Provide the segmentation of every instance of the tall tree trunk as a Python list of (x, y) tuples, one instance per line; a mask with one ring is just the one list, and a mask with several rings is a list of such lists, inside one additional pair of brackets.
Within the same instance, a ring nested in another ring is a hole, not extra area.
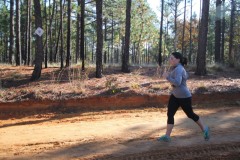
[(70, 60), (71, 52), (71, 0), (68, 0), (68, 24), (67, 29), (68, 27), (67, 32), (67, 50), (66, 63), (66, 67), (69, 67), (70, 65), (71, 58)]
[(50, 48), (48, 49), (50, 49), (49, 62), (52, 63), (53, 61), (53, 49), (52, 34), (52, 26), (53, 18), (55, 15), (55, 10), (56, 2), (57, 1), (53, 0), (52, 13), (50, 11), (51, 10), (50, 3), (51, 1), (49, 0), (49, 9), (49, 13), (51, 13), (49, 16), (49, 22), (50, 20), (49, 25), (49, 44)]
[[(104, 18), (103, 23), (105, 29), (104, 30), (104, 43), (107, 43), (107, 18)], [(103, 63), (106, 64), (107, 62), (107, 52), (105, 49), (103, 59)]]
[(30, 11), (30, 7), (29, 3), (30, 5), (30, 0), (28, 0), (26, 1), (27, 5), (27, 10), (26, 19), (27, 17), (26, 24), (26, 29), (25, 33), (26, 31), (25, 38), (25, 50), (24, 48), (25, 52), (25, 59), (24, 64), (27, 65), (28, 65), (28, 54), (29, 56), (28, 52), (29, 38), (29, 33), (30, 35), (29, 28), (30, 19), (30, 15), (31, 9)]
[(48, 42), (48, 27), (47, 12), (47, 0), (45, 0), (45, 6), (44, 10), (45, 18), (45, 23), (46, 27), (45, 25), (46, 29), (45, 28), (46, 32), (45, 35), (46, 33), (46, 37), (45, 52), (45, 68), (49, 67), (48, 66), (48, 47), (49, 49)]
[(162, 3), (161, 10), (161, 18), (160, 22), (161, 20), (160, 29), (160, 33), (159, 44), (159, 48), (158, 63), (160, 67), (162, 64), (162, 42), (163, 28), (163, 20), (164, 6), (164, 0), (161, 0), (161, 5)]
[(175, 32), (174, 37), (174, 51), (178, 50), (177, 49), (177, 45), (178, 37), (177, 31), (178, 27), (177, 26), (177, 20), (178, 14), (177, 10), (178, 12), (178, 7), (177, 0), (175, 2), (174, 18), (174, 34)]
[(190, 34), (189, 32), (190, 36), (190, 41), (189, 52), (188, 59), (191, 64), (192, 60), (192, 1), (194, 0), (191, 0), (190, 13), (190, 32), (189, 30)]
[(14, 0), (10, 0), (10, 35), (9, 39), (10, 43), (9, 48), (9, 63), (12, 64), (14, 60), (14, 56), (12, 55), (14, 55), (13, 50), (14, 52)]
[(216, 11), (215, 26), (215, 61), (216, 63), (220, 63), (220, 56), (221, 40), (221, 0), (217, 0), (216, 3)]
[[(38, 35), (36, 35), (36, 41), (35, 48), (36, 46), (35, 53), (35, 57), (34, 64), (35, 64), (31, 79), (33, 81), (39, 79), (41, 75), (42, 64), (44, 52), (43, 49), (43, 44), (42, 37)], [(41, 8), (40, 1), (38, 0), (34, 0), (34, 4), (35, 18), (35, 27), (38, 28), (38, 27), (42, 28), (42, 23)]]
[(185, 49), (184, 51), (185, 45), (185, 39), (184, 41), (185, 35), (186, 21), (186, 0), (185, 0), (184, 5), (184, 15), (183, 26), (182, 39), (182, 53), (185, 57), (186, 56), (185, 53)]
[[(137, 62), (140, 66), (141, 62), (140, 45), (142, 40), (143, 34), (142, 33), (144, 29), (144, 23), (146, 22), (141, 21), (141, 22), (140, 26), (141, 24), (140, 30), (139, 39), (138, 37), (136, 48), (136, 54), (137, 52), (136, 57)], [(139, 13), (141, 17), (140, 19), (142, 20), (144, 15), (144, 9), (143, 7), (141, 13)]]
[(122, 72), (128, 73), (130, 72), (129, 65), (129, 51), (130, 39), (130, 35), (131, 19), (131, 0), (127, 0), (126, 3), (126, 18), (125, 35), (125, 44), (123, 57), (122, 68)]
[(28, 52), (27, 59), (27, 65), (30, 65), (30, 63), (32, 60), (32, 53), (31, 55), (32, 50), (31, 52), (32, 46), (32, 33), (31, 35), (32, 31), (32, 17), (31, 19), (32, 15), (32, 0), (27, 1), (29, 2), (29, 21), (28, 26), (29, 30), (28, 33), (29, 31), (28, 40), (28, 46), (27, 51), (28, 49), (27, 54)]
[(5, 43), (4, 48), (3, 61), (5, 64), (7, 61), (8, 54), (7, 56), (8, 50), (8, 37), (6, 33), (4, 36), (4, 45)]
[[(61, 41), (60, 52), (60, 67), (62, 70), (64, 66), (63, 61), (63, 44), (64, 46), (63, 41), (63, 8), (64, 10), (63, 6), (65, 6), (62, 4), (62, 0), (60, 0), (60, 15), (61, 13), (60, 18), (60, 33), (59, 33)], [(65, 0), (64, 3), (65, 4)]]
[(234, 58), (233, 47), (234, 31), (235, 14), (236, 6), (235, 0), (232, 0), (231, 3), (231, 10), (230, 25), (230, 29), (229, 33), (230, 31), (229, 44), (229, 63), (230, 67), (234, 67)]
[(21, 37), (20, 22), (20, 0), (16, 0), (16, 64), (17, 66), (21, 65)]
[(85, 61), (84, 57), (85, 53), (84, 54), (85, 34), (85, 0), (81, 0), (81, 40), (80, 45), (81, 43), (80, 48), (80, 53), (81, 57), (80, 57), (82, 61), (82, 71), (86, 70), (85, 69)]
[(220, 59), (223, 64), (224, 62), (224, 55), (225, 45), (224, 47), (225, 41), (225, 11), (226, 13), (225, 8), (225, 0), (223, 0), (222, 3), (222, 9), (223, 7), (222, 12), (222, 27), (221, 34), (222, 36), (221, 41), (222, 39), (221, 44), (221, 50)]
[[(61, 48), (63, 41), (62, 32), (63, 34), (63, 15), (65, 3), (67, 1), (63, 0), (60, 0), (60, 16), (59, 14), (60, 18), (60, 24), (56, 23), (56, 19), (55, 22), (55, 28), (57, 28), (59, 25), (59, 29), (56, 29), (55, 37), (54, 39), (56, 39), (55, 44), (56, 42), (55, 47), (55, 53), (53, 57), (53, 61), (55, 62), (59, 62), (57, 59), (58, 48), (59, 50), (60, 64), (60, 68), (62, 69), (64, 65), (63, 58), (63, 49), (61, 49)], [(60, 48), (60, 50), (59, 47), (59, 43), (61, 40)], [(58, 7), (56, 3), (56, 11)], [(57, 14), (56, 15), (57, 17)]]
[(202, 14), (201, 19), (201, 23), (199, 31), (198, 44), (197, 61), (197, 66), (195, 74), (198, 75), (206, 75), (206, 50), (207, 42), (208, 26), (209, 8), (209, 0), (203, 0)]
[(94, 40), (95, 42), (94, 37), (94, 33), (92, 36), (92, 64), (94, 61), (94, 47), (95, 45), (94, 42), (95, 44)]
[(103, 39), (102, 22), (102, 2), (104, 1), (100, 0), (97, 0), (96, 3), (97, 22), (97, 40), (96, 57), (96, 78), (101, 78), (102, 76), (102, 57), (103, 43)]
[[(202, 15), (202, 6), (203, 0), (199, 0), (200, 2), (199, 11), (199, 15)], [(200, 29), (201, 16), (199, 16), (199, 27)]]
[[(79, 52), (80, 46), (80, 29), (81, 15), (78, 11), (77, 13), (77, 19), (76, 26), (77, 30), (76, 37), (76, 53), (75, 58), (76, 56), (75, 61), (75, 63), (77, 63), (79, 56), (80, 50)], [(78, 4), (78, 7), (82, 6), (81, 5), (81, 0), (77, 0)]]
[(111, 37), (112, 35), (111, 40), (111, 62), (114, 63), (114, 54), (113, 50), (114, 36), (114, 21), (113, 17), (114, 19), (113, 15), (113, 11), (111, 14), (112, 18), (112, 22), (111, 27), (112, 28), (111, 31)]

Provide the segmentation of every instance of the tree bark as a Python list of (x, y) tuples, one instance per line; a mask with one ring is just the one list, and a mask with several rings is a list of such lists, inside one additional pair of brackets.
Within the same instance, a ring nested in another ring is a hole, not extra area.
[(80, 53), (81, 57), (80, 57), (82, 61), (82, 71), (86, 70), (85, 69), (85, 60), (84, 55), (85, 55), (84, 51), (85, 37), (85, 0), (81, 0), (81, 38), (80, 45), (81, 43), (80, 48)]
[(20, 21), (20, 0), (16, 0), (16, 64), (17, 66), (21, 65), (21, 36)]
[(71, 59), (70, 60), (71, 52), (71, 0), (68, 0), (68, 21), (67, 26), (68, 24), (67, 29), (68, 27), (67, 32), (67, 50), (66, 63), (66, 67), (69, 67), (70, 65), (70, 63)]
[(184, 15), (183, 26), (182, 39), (182, 52), (183, 56), (187, 56), (185, 54), (185, 39), (184, 41), (185, 35), (186, 21), (186, 0), (185, 0), (184, 5)]
[(158, 63), (160, 67), (162, 64), (162, 42), (163, 28), (163, 20), (164, 6), (164, 0), (161, 0), (161, 5), (162, 3), (161, 10), (161, 21), (160, 19), (161, 22), (160, 27), (160, 31), (159, 46), (159, 50)]
[(189, 33), (190, 31), (189, 35), (190, 33), (190, 41), (189, 52), (188, 59), (191, 64), (192, 60), (192, 1), (194, 0), (191, 0), (190, 13), (190, 28)]
[[(64, 10), (63, 5), (64, 7), (62, 0), (60, 0), (60, 30), (58, 31), (60, 31), (59, 35), (60, 35), (61, 42), (60, 51), (60, 67), (62, 70), (64, 65), (63, 62), (63, 44), (64, 46), (63, 41), (63, 8)], [(65, 5), (65, 0), (64, 3)]]
[(14, 46), (14, 0), (10, 0), (10, 35), (9, 39), (10, 43), (9, 48), (9, 63), (12, 64), (14, 60), (14, 55), (13, 57), (14, 53), (13, 54)]
[(178, 11), (177, 13), (178, 9), (178, 5), (176, 0), (175, 2), (174, 17), (174, 34), (175, 32), (174, 37), (174, 51), (178, 50), (177, 49), (178, 34), (177, 33), (178, 26), (177, 25), (177, 21), (178, 13), (177, 15)]
[[(31, 78), (32, 81), (37, 80), (40, 78), (41, 74), (42, 65), (44, 52), (43, 49), (43, 44), (42, 37), (37, 35), (36, 36), (35, 53), (35, 57), (34, 64), (35, 64), (33, 72)], [(34, 0), (34, 4), (35, 18), (35, 27), (38, 28), (38, 27), (42, 28), (42, 23), (41, 8), (40, 1), (38, 0)]]
[(233, 50), (233, 45), (234, 33), (233, 29), (235, 18), (235, 13), (236, 7), (235, 0), (232, 0), (231, 5), (231, 10), (230, 25), (230, 29), (229, 33), (230, 31), (229, 44), (229, 56), (228, 54), (229, 63), (230, 67), (234, 67), (234, 54), (232, 48)]
[(27, 18), (26, 23), (26, 27), (25, 34), (26, 32), (25, 37), (25, 47), (24, 51), (25, 49), (25, 54), (24, 63), (25, 65), (29, 65), (28, 62), (28, 57), (29, 55), (28, 50), (29, 52), (28, 48), (29, 42), (30, 41), (29, 36), (30, 32), (29, 31), (30, 15), (31, 10), (30, 9), (30, 0), (28, 0), (26, 1), (27, 5), (26, 3), (27, 7), (27, 12), (26, 17), (27, 15), (26, 20)]
[[(52, 34), (52, 26), (53, 18), (55, 15), (55, 10), (56, 2), (57, 1), (53, 0), (52, 13), (50, 12), (51, 8), (50, 6), (49, 9), (49, 13), (51, 13), (51, 15), (49, 15), (49, 44), (50, 48), (49, 48), (50, 50), (49, 55), (50, 53), (49, 58), (49, 62), (52, 63), (53, 61), (53, 49)], [(49, 7), (50, 5), (50, 0), (49, 1)]]
[(202, 14), (201, 19), (199, 32), (198, 43), (197, 61), (197, 66), (195, 74), (198, 75), (202, 75), (200, 76), (206, 75), (206, 50), (207, 42), (208, 26), (209, 8), (209, 0), (203, 0)]
[(220, 59), (223, 64), (224, 62), (224, 55), (225, 45), (224, 47), (225, 41), (225, 22), (226, 24), (225, 19), (225, 0), (223, 0), (222, 3), (222, 9), (223, 7), (222, 12), (222, 26), (221, 30), (222, 28), (221, 33), (221, 37), (222, 35), (221, 42), (221, 50)]
[(129, 51), (130, 39), (130, 35), (131, 19), (131, 0), (127, 0), (126, 5), (126, 18), (125, 35), (125, 44), (123, 57), (122, 68), (122, 72), (127, 73), (131, 72), (130, 71), (129, 66)]
[[(81, 19), (81, 15), (78, 11), (77, 13), (77, 17), (76, 28), (77, 29), (76, 36), (76, 53), (75, 58), (76, 56), (75, 61), (76, 64), (79, 58), (79, 56), (80, 50), (79, 52), (80, 48), (80, 27), (81, 23), (80, 25)], [(81, 0), (77, 0), (78, 4), (78, 7), (82, 6), (81, 5)]]
[(32, 50), (31, 52), (32, 46), (32, 33), (31, 35), (32, 31), (32, 17), (31, 19), (32, 15), (32, 0), (29, 0), (29, 5), (28, 3), (29, 7), (29, 21), (28, 26), (29, 30), (28, 41), (28, 46), (27, 51), (28, 49), (27, 54), (28, 52), (27, 59), (27, 65), (31, 65), (29, 64), (32, 63), (32, 53), (31, 55)]
[(96, 57), (96, 78), (101, 78), (102, 76), (102, 57), (103, 43), (103, 39), (102, 22), (102, 2), (104, 1), (100, 0), (97, 0), (96, 3), (97, 20), (97, 40)]
[(45, 53), (45, 59), (44, 57), (45, 61), (45, 68), (49, 67), (48, 66), (48, 51), (49, 47), (48, 42), (48, 27), (47, 12), (47, 0), (45, 0), (45, 6), (44, 10), (45, 20), (46, 34), (45, 32), (46, 38)]
[(221, 40), (221, 0), (217, 0), (216, 3), (216, 11), (215, 26), (215, 61), (216, 63), (220, 63), (220, 56)]

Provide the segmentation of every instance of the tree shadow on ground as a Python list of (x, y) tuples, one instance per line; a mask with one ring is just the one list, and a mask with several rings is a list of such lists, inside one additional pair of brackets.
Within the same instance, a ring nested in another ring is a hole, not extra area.
[[(239, 150), (235, 149), (240, 147), (239, 142), (235, 141), (231, 136), (231, 132), (234, 135), (239, 135), (240, 131), (237, 125), (240, 120), (239, 116), (235, 116), (217, 117), (217, 115), (225, 115), (231, 109), (225, 108), (220, 108), (205, 115), (200, 115), (205, 122), (211, 129), (212, 141), (205, 142), (203, 139), (202, 134), (200, 130), (195, 123), (189, 123), (190, 119), (186, 118), (180, 119), (175, 119), (178, 121), (175, 126), (178, 130), (189, 131), (182, 135), (178, 136), (178, 133), (174, 133), (171, 143), (159, 142), (156, 141), (156, 135), (165, 133), (165, 127), (156, 130), (152, 130), (145, 134), (139, 134), (139, 136), (130, 139), (124, 138), (121, 140), (110, 140), (107, 138), (101, 141), (95, 140), (88, 142), (77, 142), (76, 144), (59, 147), (59, 149), (53, 150), (50, 149), (43, 154), (35, 155), (34, 158), (58, 159), (59, 158), (76, 159), (107, 160), (137, 158), (150, 158), (148, 157), (163, 158), (177, 159), (191, 155), (191, 158), (201, 158), (205, 157), (213, 158), (212, 155), (217, 153), (218, 154), (228, 150), (229, 154), (227, 158), (231, 157), (236, 158), (236, 155), (239, 155)], [(139, 130), (144, 130), (146, 126), (139, 124), (138, 126), (130, 127), (123, 131), (127, 133), (134, 132), (139, 132)], [(221, 138), (227, 134), (229, 134), (230, 136), (225, 137), (225, 141), (218, 141), (217, 138)], [(223, 124), (227, 124), (227, 127), (218, 127)], [(119, 145), (123, 147), (116, 147), (116, 141), (118, 146)], [(195, 143), (191, 143), (192, 139), (194, 139)], [(142, 149), (143, 145), (147, 148)], [(213, 121), (215, 117), (217, 121)], [(227, 147), (230, 146), (230, 149)]]

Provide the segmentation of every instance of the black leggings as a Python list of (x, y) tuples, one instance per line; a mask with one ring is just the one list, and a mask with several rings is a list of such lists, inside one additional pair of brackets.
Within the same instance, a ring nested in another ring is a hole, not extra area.
[(174, 116), (179, 107), (180, 106), (188, 117), (189, 118), (190, 118), (195, 121), (195, 122), (199, 120), (199, 116), (193, 112), (192, 106), (191, 102), (192, 104), (192, 97), (186, 98), (177, 98), (173, 95), (171, 95), (169, 101), (168, 106), (168, 110), (167, 114), (168, 118), (167, 123), (170, 124), (174, 124)]

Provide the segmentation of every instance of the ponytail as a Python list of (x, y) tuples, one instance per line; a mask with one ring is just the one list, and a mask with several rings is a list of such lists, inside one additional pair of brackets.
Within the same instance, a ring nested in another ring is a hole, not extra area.
[(182, 59), (180, 59), (180, 62), (182, 65), (183, 66), (187, 65), (187, 58), (186, 57), (182, 57)]
[(182, 56), (183, 55), (179, 52), (173, 52), (172, 54), (176, 59), (180, 59), (180, 62), (182, 66), (188, 65), (187, 64), (187, 58)]

